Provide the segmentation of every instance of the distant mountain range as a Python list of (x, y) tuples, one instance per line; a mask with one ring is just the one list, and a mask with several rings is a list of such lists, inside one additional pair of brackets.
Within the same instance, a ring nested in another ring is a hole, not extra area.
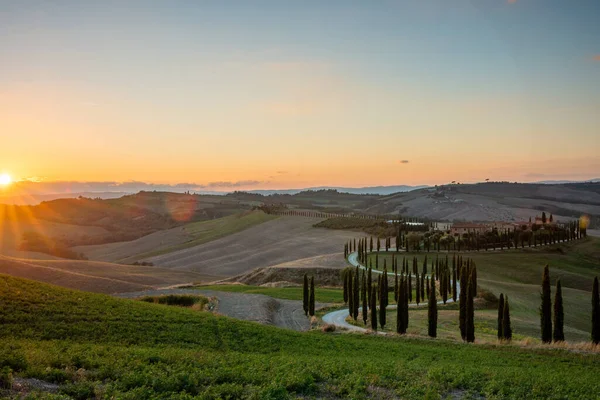
[(347, 187), (333, 187), (326, 186), (297, 189), (271, 190), (249, 190), (246, 192), (257, 194), (267, 195), (278, 194), (286, 194), (293, 195), (304, 191), (315, 190), (336, 190), (339, 192), (353, 194), (364, 194), (387, 195), (394, 193), (410, 191), (430, 187), (426, 185), (413, 186), (405, 185), (400, 185), (396, 186), (379, 186), (355, 188)]

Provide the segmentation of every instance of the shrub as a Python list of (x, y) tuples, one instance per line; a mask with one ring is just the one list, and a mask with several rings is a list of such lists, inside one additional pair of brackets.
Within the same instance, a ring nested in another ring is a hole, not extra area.
[(336, 328), (335, 325), (331, 324), (324, 324), (322, 328), (322, 332), (327, 333), (335, 332)]
[(159, 296), (146, 296), (139, 299), (141, 301), (158, 304), (179, 306), (186, 307), (190, 307), (195, 306), (202, 310), (207, 303), (208, 303), (208, 299), (206, 297), (194, 295), (161, 295)]
[(9, 390), (12, 389), (13, 382), (13, 378), (12, 369), (8, 367), (4, 366), (0, 371), (0, 388), (7, 389)]

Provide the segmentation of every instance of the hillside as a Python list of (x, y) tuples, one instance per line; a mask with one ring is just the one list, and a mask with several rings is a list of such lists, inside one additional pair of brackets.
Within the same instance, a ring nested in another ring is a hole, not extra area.
[(100, 293), (116, 293), (137, 291), (178, 284), (194, 282), (210, 282), (217, 278), (191, 272), (181, 271), (173, 271), (154, 267), (114, 264), (103, 262), (64, 260), (41, 260), (12, 258), (0, 255), (0, 273), (6, 274), (17, 277), (26, 278), (70, 288)]
[(559, 398), (590, 399), (600, 392), (600, 384), (595, 377), (600, 361), (597, 354), (571, 353), (559, 350), (526, 350), (511, 346), (453, 344), (448, 341), (354, 335), (327, 335), (320, 332), (299, 333), (226, 318), (184, 308), (117, 299), (106, 296), (68, 290), (0, 275), (0, 336), (2, 342), (0, 366), (9, 367), (22, 383), (35, 378), (47, 383), (51, 390), (78, 398), (96, 397), (103, 398), (250, 398), (270, 399), (315, 397), (332, 399), (351, 398), (424, 398), (476, 396), (503, 398)]
[(576, 218), (584, 214), (592, 216), (593, 222), (598, 223), (600, 216), (600, 183), (580, 183), (555, 185), (547, 184), (482, 183), (478, 184), (445, 185), (382, 197), (373, 205), (366, 208), (365, 212), (377, 214), (389, 214), (400, 213), (404, 215), (439, 220), (506, 221), (522, 221), (539, 214), (543, 211), (554, 214), (556, 218)]

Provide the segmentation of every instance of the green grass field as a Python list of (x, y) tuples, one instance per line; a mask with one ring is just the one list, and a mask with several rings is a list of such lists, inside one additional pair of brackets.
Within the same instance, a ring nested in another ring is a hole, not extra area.
[[(303, 300), (303, 287), (294, 287), (276, 288), (242, 285), (210, 285), (208, 286), (198, 286), (197, 289), (240, 293), (261, 294), (280, 299), (295, 300)], [(343, 292), (341, 289), (315, 288), (315, 298), (317, 302), (328, 303), (343, 303)]]
[[(470, 257), (476, 262), (479, 286), (488, 290), (498, 297), (500, 293), (508, 294), (514, 320), (513, 327), (515, 333), (539, 337), (539, 320), (538, 311), (540, 303), (539, 293), (544, 265), (549, 264), (552, 286), (560, 277), (563, 288), (563, 297), (565, 313), (565, 336), (568, 341), (589, 341), (591, 326), (591, 289), (594, 276), (600, 276), (600, 238), (589, 238), (576, 242), (539, 248), (498, 251), (486, 251), (463, 253), (463, 257)], [(424, 257), (427, 254), (429, 267), (431, 272), (431, 262), (438, 256), (443, 259), (448, 255), (451, 265), (452, 253), (400, 253), (400, 257), (406, 256), (411, 262), (415, 255), (419, 261), (419, 271), (421, 271)], [(379, 262), (381, 267), (385, 257), (388, 266), (391, 266), (391, 253), (379, 253)], [(369, 255), (372, 259), (374, 264), (374, 255)]]
[(16, 376), (39, 379), (61, 385), (59, 394), (39, 394), (29, 398), (124, 399), (197, 399), (380, 398), (396, 396), (400, 398), (438, 398), (442, 396), (500, 398), (549, 398), (590, 399), (600, 394), (600, 382), (597, 378), (600, 361), (599, 354), (575, 353), (552, 349), (521, 349), (515, 346), (462, 344), (449, 341), (379, 336), (326, 334), (319, 331), (302, 333), (230, 319), (182, 307), (174, 307), (69, 290), (35, 282), (0, 275), (0, 367), (5, 382), (9, 367)]
[(261, 211), (253, 211), (228, 216), (208, 221), (195, 222), (182, 226), (186, 233), (190, 235), (190, 239), (185, 242), (174, 245), (161, 247), (153, 251), (140, 254), (135, 257), (136, 260), (152, 257), (195, 246), (214, 240), (236, 233), (262, 223), (278, 218), (277, 216), (268, 214)]

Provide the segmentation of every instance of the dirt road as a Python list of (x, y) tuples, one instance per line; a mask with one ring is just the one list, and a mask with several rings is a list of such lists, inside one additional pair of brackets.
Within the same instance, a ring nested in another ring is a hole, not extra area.
[[(192, 294), (210, 297), (216, 297), (218, 301), (216, 312), (229, 317), (266, 324), (299, 331), (305, 331), (310, 329), (310, 321), (304, 314), (301, 301), (277, 299), (265, 295), (224, 292), (209, 290), (179, 289), (162, 289), (118, 294), (117, 297), (126, 298), (138, 298), (144, 296), (175, 294)], [(324, 306), (323, 304), (316, 304), (316, 308)]]

